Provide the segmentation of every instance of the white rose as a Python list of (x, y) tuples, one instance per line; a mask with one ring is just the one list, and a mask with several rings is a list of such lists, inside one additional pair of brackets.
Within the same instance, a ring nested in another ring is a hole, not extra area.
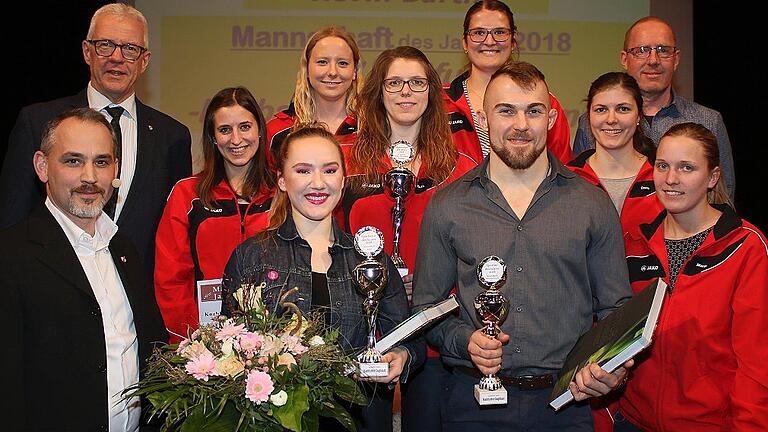
[(244, 366), (242, 362), (238, 360), (236, 356), (232, 355), (216, 360), (215, 363), (215, 370), (219, 376), (225, 376), (234, 377), (244, 371)]
[(265, 356), (274, 355), (281, 353), (284, 347), (284, 343), (280, 338), (273, 335), (266, 335), (262, 344), (260, 353)]
[(269, 399), (271, 403), (272, 403), (276, 406), (282, 406), (286, 404), (288, 396), (286, 392), (282, 390), (279, 391), (279, 392), (271, 395)]
[(186, 358), (190, 359), (198, 357), (205, 353), (211, 353), (203, 343), (198, 341), (194, 341), (194, 342), (190, 344), (182, 351), (181, 355)]
[(314, 347), (317, 346), (324, 345), (325, 343), (323, 338), (318, 335), (314, 335), (309, 341), (309, 345)]

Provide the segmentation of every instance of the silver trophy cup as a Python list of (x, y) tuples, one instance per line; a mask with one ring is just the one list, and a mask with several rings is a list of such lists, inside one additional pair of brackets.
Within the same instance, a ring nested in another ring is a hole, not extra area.
[(387, 266), (373, 258), (383, 251), (383, 234), (376, 228), (369, 225), (358, 230), (355, 236), (354, 245), (357, 252), (365, 257), (365, 260), (358, 264), (353, 271), (353, 276), (358, 288), (365, 298), (362, 304), (362, 309), (368, 324), (368, 330), (367, 345), (365, 349), (358, 357), (360, 375), (366, 377), (380, 377), (389, 375), (388, 363), (381, 361), (382, 355), (376, 348), (376, 321), (378, 309), (378, 301), (382, 296), (387, 284)]
[[(478, 280), (485, 290), (475, 298), (474, 305), (478, 318), (484, 325), (482, 332), (489, 337), (497, 338), (500, 332), (499, 326), (507, 317), (509, 310), (509, 302), (499, 289), (506, 279), (506, 266), (501, 258), (494, 256), (488, 256), (479, 263), (477, 270)], [(475, 385), (475, 397), (480, 405), (495, 405), (507, 403), (507, 393), (498, 377), (492, 374), (482, 377), (479, 383)]]
[(405, 212), (403, 204), (404, 199), (412, 191), (415, 176), (413, 172), (403, 166), (414, 158), (415, 152), (412, 145), (406, 141), (397, 141), (390, 146), (389, 153), (390, 158), (397, 166), (388, 171), (385, 175), (384, 182), (390, 194), (395, 199), (395, 204), (391, 211), (393, 223), (393, 240), (392, 259), (395, 266), (400, 273), (401, 277), (408, 274), (408, 269), (404, 261), (400, 255), (400, 242), (401, 228)]

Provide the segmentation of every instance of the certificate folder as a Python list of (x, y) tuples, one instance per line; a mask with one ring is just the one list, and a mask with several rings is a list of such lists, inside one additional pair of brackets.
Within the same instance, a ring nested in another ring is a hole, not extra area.
[(663, 280), (657, 279), (609, 315), (580, 337), (567, 357), (556, 384), (550, 396), (550, 404), (556, 411), (574, 399), (568, 386), (578, 371), (588, 364), (596, 363), (608, 372), (612, 372), (651, 344), (654, 332), (660, 313), (667, 286)]
[(414, 314), (393, 329), (383, 337), (376, 343), (376, 348), (382, 353), (384, 353), (418, 331), (422, 329), (429, 324), (457, 308), (458, 303), (453, 295), (448, 299)]

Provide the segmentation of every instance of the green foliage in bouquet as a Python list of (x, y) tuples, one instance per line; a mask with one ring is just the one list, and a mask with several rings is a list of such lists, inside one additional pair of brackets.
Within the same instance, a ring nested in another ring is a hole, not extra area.
[[(251, 431), (318, 431), (320, 417), (334, 418), (348, 430), (355, 431), (355, 424), (344, 404), (366, 404), (366, 399), (356, 381), (346, 375), (354, 360), (343, 354), (338, 346), (339, 331), (327, 329), (321, 314), (302, 316), (295, 304), (280, 301), (283, 308), (293, 312), (292, 316), (272, 314), (264, 307), (261, 298), (262, 285), (244, 284), (234, 295), (239, 307), (231, 318), (219, 317), (211, 324), (202, 326), (179, 344), (156, 348), (151, 358), (144, 378), (137, 384), (126, 390), (126, 398), (147, 397), (150, 415), (163, 419), (162, 430), (187, 432), (196, 431), (216, 432)], [(296, 288), (283, 295), (284, 300)]]

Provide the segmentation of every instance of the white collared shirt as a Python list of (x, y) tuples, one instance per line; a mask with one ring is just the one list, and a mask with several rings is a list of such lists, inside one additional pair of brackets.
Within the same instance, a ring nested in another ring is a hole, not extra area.
[(121, 392), (127, 387), (139, 381), (138, 344), (133, 315), (126, 293), (108, 248), (111, 240), (119, 228), (103, 211), (97, 219), (95, 233), (93, 237), (80, 228), (47, 198), (45, 204), (64, 232), (74, 250), (83, 269), (100, 308), (105, 338), (107, 365), (107, 379), (109, 422), (110, 432), (124, 431), (133, 432), (138, 430), (140, 414), (140, 403), (138, 398), (134, 398), (129, 401), (122, 400)]
[(89, 107), (100, 112), (111, 122), (111, 117), (105, 108), (109, 106), (121, 106), (125, 111), (120, 119), (121, 135), (121, 145), (120, 174), (121, 185), (117, 190), (118, 196), (115, 211), (115, 220), (117, 220), (125, 203), (136, 169), (137, 153), (137, 130), (138, 130), (135, 93), (131, 95), (120, 104), (114, 104), (105, 96), (97, 91), (89, 81), (87, 88), (87, 96)]

